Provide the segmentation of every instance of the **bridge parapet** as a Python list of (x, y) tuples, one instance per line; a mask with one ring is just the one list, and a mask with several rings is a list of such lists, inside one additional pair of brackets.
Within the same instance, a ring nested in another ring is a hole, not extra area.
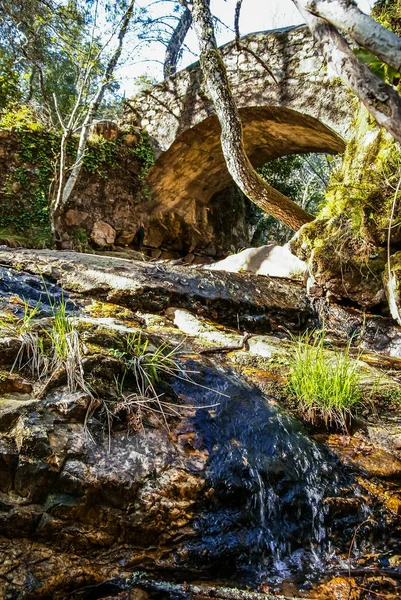
[[(241, 44), (251, 50), (266, 63), (278, 82), (274, 81), (262, 64), (251, 54), (243, 50), (237, 51), (235, 42), (228, 43), (220, 49), (227, 68), (230, 84), (239, 108), (260, 107), (278, 107), (287, 108), (313, 117), (334, 131), (341, 137), (346, 138), (351, 118), (348, 93), (335, 74), (329, 73), (309, 31), (305, 26), (301, 26), (251, 34), (242, 38)], [(133, 110), (131, 117), (148, 131), (154, 143), (156, 156), (169, 149), (176, 139), (183, 133), (215, 113), (206, 92), (200, 68), (197, 62), (137, 96), (129, 102)]]

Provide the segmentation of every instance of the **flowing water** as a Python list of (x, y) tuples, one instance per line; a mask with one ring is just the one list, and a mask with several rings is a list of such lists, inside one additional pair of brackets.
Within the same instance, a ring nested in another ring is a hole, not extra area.
[[(189, 546), (189, 563), (216, 576), (245, 581), (254, 585), (259, 581), (279, 582), (295, 575), (301, 581), (317, 578), (326, 571), (338, 567), (347, 568), (348, 552), (356, 526), (368, 518), (370, 511), (351, 474), (344, 473), (331, 455), (312, 440), (299, 422), (255, 388), (248, 386), (235, 375), (220, 370), (215, 366), (203, 368), (198, 380), (210, 390), (179, 381), (172, 385), (180, 397), (190, 397), (192, 403), (197, 405), (219, 403), (214, 410), (197, 410), (194, 423), (200, 447), (206, 447), (209, 456), (207, 489), (212, 490), (196, 524), (197, 537)], [(329, 513), (327, 500), (332, 504), (338, 499), (357, 496), (360, 500), (351, 511), (332, 517)], [(354, 562), (358, 557), (358, 545), (354, 543), (349, 558)], [(364, 550), (371, 550), (370, 541), (366, 538)], [(216, 391), (229, 397), (220, 396)]]

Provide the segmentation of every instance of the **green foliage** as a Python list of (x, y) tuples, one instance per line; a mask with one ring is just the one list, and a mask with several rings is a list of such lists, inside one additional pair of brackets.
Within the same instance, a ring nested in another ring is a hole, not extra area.
[(89, 246), (89, 242), (87, 233), (84, 229), (80, 228), (75, 228), (69, 232), (71, 236), (74, 241), (74, 248), (81, 252), (87, 250)]
[[(394, 187), (398, 181), (401, 162), (401, 152), (398, 144), (372, 120), (365, 108), (360, 107), (353, 124), (354, 135), (347, 146), (342, 167), (341, 169), (333, 173), (327, 190), (325, 203), (320, 212), (319, 217), (332, 219), (337, 216), (340, 221), (346, 215), (356, 241), (361, 237), (368, 242), (379, 243), (385, 243), (394, 191)], [(393, 224), (395, 225), (401, 221), (401, 214), (397, 213)]]
[(362, 399), (362, 390), (357, 361), (351, 359), (349, 343), (342, 353), (336, 352), (329, 355), (324, 346), (325, 336), (323, 331), (313, 333), (307, 332), (300, 337), (297, 342), (290, 360), (290, 369), (288, 383), (288, 389), (291, 395), (296, 398), (301, 410), (310, 421), (321, 419), (327, 424), (336, 424), (346, 430), (348, 419)]
[(112, 354), (122, 360), (125, 370), (133, 373), (138, 381), (138, 376), (143, 385), (145, 390), (159, 382), (163, 373), (168, 373), (180, 370), (176, 362), (173, 357), (176, 349), (169, 350), (168, 344), (164, 342), (156, 348), (150, 346), (148, 338), (143, 340), (141, 333), (129, 334), (125, 341), (125, 350), (111, 349)]
[(67, 313), (66, 301), (62, 298), (60, 302), (52, 305), (53, 318), (52, 325), (50, 330), (44, 330), (45, 334), (48, 336), (51, 342), (53, 350), (58, 360), (63, 361), (67, 360), (70, 350), (70, 346), (69, 339), (70, 335), (74, 333), (75, 329), (71, 320)]
[(88, 173), (95, 174), (102, 178), (107, 178), (109, 169), (118, 163), (120, 144), (116, 141), (109, 141), (104, 138), (105, 137), (92, 135), (89, 140), (86, 153), (83, 160), (83, 167)]
[(398, 82), (401, 76), (399, 72), (379, 59), (372, 53), (364, 48), (354, 49), (354, 52), (359, 59), (366, 64), (367, 64), (374, 74), (387, 83), (392, 84)]
[[(139, 178), (142, 195), (146, 197), (148, 193), (145, 178), (149, 169), (154, 162), (154, 156), (147, 132), (141, 132), (137, 143), (131, 148), (126, 145), (124, 140), (124, 136), (118, 136), (114, 141), (108, 141), (103, 136), (93, 135), (89, 138), (87, 150), (83, 162), (83, 167), (88, 173), (95, 174), (103, 179), (107, 178), (112, 168), (121, 165), (126, 160), (132, 160), (132, 156), (142, 164)], [(73, 141), (71, 141), (68, 150), (72, 156), (75, 148)]]
[(387, 406), (396, 407), (401, 406), (401, 385), (394, 386), (385, 385), (381, 385), (375, 392), (375, 398), (376, 402), (380, 400), (380, 405), (382, 406), (389, 407)]
[(39, 314), (39, 303), (31, 307), (26, 301), (24, 307), (24, 314), (22, 319), (17, 320), (9, 325), (15, 332), (21, 341), (21, 347), (12, 369), (19, 365), (20, 369), (28, 369), (33, 377), (40, 381), (44, 379), (48, 381), (61, 372), (66, 374), (68, 390), (73, 391), (80, 389), (90, 394), (89, 390), (84, 379), (82, 364), (81, 345), (78, 333), (72, 320), (67, 311), (67, 303), (62, 295), (58, 302), (53, 302), (47, 293), (52, 312), (52, 318), (43, 324), (38, 318)]
[(16, 126), (17, 152), (16, 158), (17, 162), (15, 166), (11, 166), (4, 181), (2, 192), (6, 201), (0, 207), (0, 228), (15, 234), (22, 234), (27, 240), (36, 245), (42, 246), (50, 243), (49, 207), (48, 202), (49, 191), (54, 175), (54, 158), (56, 154), (57, 136), (53, 134), (33, 129), (23, 130)]
[[(57, 157), (60, 139), (59, 134), (52, 132), (45, 132), (43, 126), (37, 120), (29, 107), (19, 107), (15, 113), (12, 108), (0, 117), (0, 127), (13, 131), (16, 137), (17, 149), (14, 161), (9, 164), (8, 171), (3, 181), (2, 194), (3, 200), (0, 206), (0, 240), (12, 246), (46, 247), (51, 244), (49, 216), (49, 198), (55, 176)], [(153, 156), (147, 136), (143, 134), (138, 143), (138, 149), (128, 146), (123, 135), (118, 136), (115, 141), (109, 141), (100, 136), (91, 136), (83, 162), (84, 171), (106, 180), (114, 168), (122, 166), (134, 156), (143, 164), (139, 184), (142, 189), (139, 194), (146, 195), (146, 183), (144, 177), (149, 167), (153, 162)], [(72, 234), (77, 243), (77, 247), (83, 250), (89, 246), (86, 232), (82, 229), (75, 229)], [(70, 161), (75, 157), (77, 138), (73, 137), (68, 141), (67, 152)]]
[(376, 0), (376, 1), (372, 10), (372, 16), (385, 27), (393, 31), (398, 35), (401, 35), (401, 4), (400, 0)]
[[(134, 429), (142, 427), (143, 410), (154, 413), (162, 416), (165, 425), (168, 430), (167, 416), (179, 416), (184, 411), (198, 407), (190, 406), (182, 406), (176, 402), (164, 398), (165, 392), (161, 393), (159, 384), (169, 377), (177, 377), (198, 385), (191, 377), (190, 373), (181, 367), (175, 357), (179, 347), (172, 348), (164, 341), (157, 347), (152, 346), (148, 339), (143, 340), (141, 333), (137, 332), (126, 337), (123, 350), (113, 349), (109, 352), (121, 361), (123, 368), (123, 373), (121, 377), (115, 377), (115, 397), (113, 403), (105, 403), (104, 407), (109, 425), (109, 432), (112, 418), (118, 415), (125, 414), (128, 425)], [(135, 383), (135, 392), (130, 393), (125, 390), (125, 384), (132, 383), (132, 378)], [(217, 404), (213, 404), (202, 408), (209, 408)]]
[[(325, 189), (331, 172), (338, 165), (338, 160), (330, 156), (313, 154), (306, 155), (291, 155), (270, 161), (258, 169), (258, 173), (273, 187), (299, 204), (307, 211), (315, 215), (319, 207), (324, 200)], [(256, 246), (262, 245), (273, 239), (281, 243), (287, 242), (293, 235), (293, 231), (273, 217), (254, 207), (250, 216), (250, 221), (256, 223), (256, 228), (252, 244)]]
[(25, 104), (21, 105), (13, 103), (10, 103), (7, 108), (0, 116), (0, 128), (15, 131), (35, 131), (42, 132), (45, 130), (45, 126), (38, 120), (37, 116), (31, 107)]
[(133, 156), (141, 162), (143, 166), (141, 171), (140, 178), (144, 179), (150, 168), (154, 163), (154, 155), (149, 136), (144, 130), (140, 134), (138, 142), (132, 149)]
[[(41, 248), (47, 247), (51, 242), (48, 231), (38, 227), (32, 227), (25, 233), (17, 233), (14, 227), (12, 226), (0, 228), (0, 243), (14, 248), (20, 247)], [(0, 206), (0, 215), (2, 210)]]
[(20, 76), (18, 72), (14, 67), (14, 64), (12, 58), (0, 50), (0, 111), (4, 110), (10, 103), (20, 100), (22, 95), (20, 87)]
[(17, 71), (22, 83), (21, 90), (25, 99), (39, 108), (41, 119), (47, 126), (51, 122), (54, 127), (60, 127), (53, 100), (53, 93), (57, 98), (58, 109), (64, 117), (70, 112), (75, 102), (79, 85), (79, 65), (89, 64), (91, 72), (84, 90), (83, 105), (95, 89), (103, 68), (102, 57), (98, 54), (103, 42), (96, 36), (92, 39), (93, 12), (94, 2), (69, 2), (63, 3), (53, 0), (49, 0), (45, 3), (40, 0), (14, 0), (0, 3), (0, 48), (7, 49), (9, 59), (13, 70)]
[(135, 78), (134, 77), (133, 83), (135, 87), (135, 91), (139, 94), (144, 92), (148, 90), (156, 84), (157, 84), (157, 79), (148, 75), (143, 74)]

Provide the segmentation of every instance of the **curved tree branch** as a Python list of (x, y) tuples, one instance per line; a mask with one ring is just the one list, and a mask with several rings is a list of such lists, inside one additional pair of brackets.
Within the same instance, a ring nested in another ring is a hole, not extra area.
[(306, 11), (327, 21), (339, 30), (344, 32), (349, 36), (358, 44), (369, 50), (379, 58), (399, 72), (401, 71), (401, 41), (400, 37), (360, 10), (353, 0), (299, 0), (296, 4), (301, 6)]
[[(384, 127), (397, 141), (401, 143), (401, 98), (393, 87), (383, 81), (372, 72), (367, 65), (359, 61), (346, 41), (336, 28), (327, 21), (313, 14), (304, 8), (308, 4), (308, 0), (293, 0), (304, 18), (315, 39), (318, 43), (328, 64), (335, 70), (345, 83), (357, 96), (380, 125)], [(319, 4), (321, 0), (316, 0), (315, 4)]]
[(192, 17), (201, 52), (200, 61), (201, 68), (221, 126), (221, 140), (222, 148), (228, 169), (234, 180), (247, 197), (262, 209), (276, 217), (294, 230), (298, 229), (304, 224), (310, 221), (314, 218), (294, 202), (270, 186), (256, 173), (249, 160), (244, 147), (241, 121), (230, 87), (225, 66), (218, 50), (214, 32), (213, 22), (210, 10), (210, 0), (194, 0), (192, 6)]

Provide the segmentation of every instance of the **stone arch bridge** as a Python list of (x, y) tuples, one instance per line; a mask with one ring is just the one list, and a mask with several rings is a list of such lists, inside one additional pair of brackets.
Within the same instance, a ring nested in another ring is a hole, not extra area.
[[(162, 246), (184, 252), (213, 250), (212, 240), (218, 240), (222, 253), (237, 242), (246, 245), (247, 227), (245, 215), (239, 217), (237, 207), (221, 204), (221, 191), (233, 183), (225, 164), (220, 145), (220, 127), (204, 85), (199, 63), (195, 63), (141, 94), (130, 102), (131, 111), (128, 120), (148, 130), (154, 149), (156, 160), (148, 175), (151, 199), (146, 207), (145, 223), (149, 223), (147, 230), (152, 232), (146, 242), (155, 247)], [(251, 34), (241, 39), (241, 43), (260, 57), (274, 74), (277, 84), (261, 63), (245, 50), (238, 52), (234, 42), (224, 45), (221, 49), (232, 89), (242, 118), (245, 144), (250, 160), (256, 168), (269, 160), (289, 154), (315, 152), (339, 153), (344, 150), (352, 117), (352, 102), (349, 94), (335, 73), (329, 73), (308, 29), (301, 26)], [(214, 199), (220, 197), (220, 207)]]

